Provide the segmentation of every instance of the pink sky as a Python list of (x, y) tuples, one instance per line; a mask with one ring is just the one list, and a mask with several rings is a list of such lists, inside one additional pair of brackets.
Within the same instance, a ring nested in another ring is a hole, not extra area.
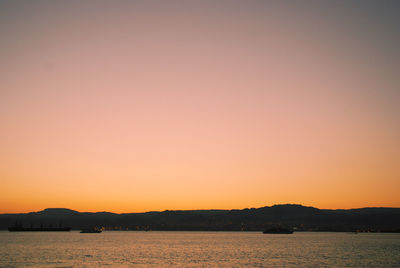
[(110, 2), (50, 1), (1, 1), (0, 9), (0, 212), (25, 212), (51, 207), (65, 207), (80, 210), (126, 212), (173, 209), (240, 208), (286, 203), (298, 203), (324, 208), (348, 208), (370, 206), (400, 206), (400, 103), (399, 73), (400, 67), (399, 4), (395, 2), (376, 3), (366, 1), (343, 3), (236, 1), (114, 1)]

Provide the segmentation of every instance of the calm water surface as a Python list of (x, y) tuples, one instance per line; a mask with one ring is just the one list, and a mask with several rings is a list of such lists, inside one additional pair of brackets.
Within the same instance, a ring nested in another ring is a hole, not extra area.
[(54, 232), (36, 233), (13, 233), (6, 231), (0, 231), (0, 267), (80, 267), (115, 266), (130, 267), (134, 266), (145, 267), (164, 267), (168, 266), (183, 267), (207, 267), (211, 266), (234, 267), (248, 266), (253, 267), (272, 267), (276, 266), (295, 267), (301, 266), (307, 267), (400, 267), (400, 234), (383, 234), (313, 233), (295, 233), (291, 235), (265, 234), (254, 232), (149, 232), (110, 231), (99, 234), (81, 234), (77, 231), (61, 233)]

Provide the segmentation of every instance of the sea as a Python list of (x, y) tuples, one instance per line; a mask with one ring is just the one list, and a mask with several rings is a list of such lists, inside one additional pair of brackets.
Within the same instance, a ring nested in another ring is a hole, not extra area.
[(99, 234), (82, 234), (77, 231), (65, 232), (16, 232), (0, 231), (0, 267), (158, 267), (400, 267), (400, 234), (380, 233), (340, 233), (318, 232), (296, 232), (292, 234), (263, 234), (259, 232), (220, 232), (126, 231), (105, 231)]

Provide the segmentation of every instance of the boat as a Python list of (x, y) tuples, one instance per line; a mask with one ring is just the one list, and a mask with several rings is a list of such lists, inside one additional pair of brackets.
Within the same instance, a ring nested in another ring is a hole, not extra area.
[(270, 228), (269, 228), (263, 231), (263, 234), (293, 234), (293, 230), (291, 229), (286, 228), (282, 227), (272, 227)]
[(12, 227), (8, 227), (8, 230), (11, 232), (38, 232), (36, 231), (45, 232), (51, 232), (55, 231), (57, 232), (64, 231), (69, 231), (72, 229), (69, 227), (26, 227), (18, 226), (14, 226)]
[(86, 229), (82, 229), (80, 233), (101, 233), (102, 231), (102, 229), (100, 228), (88, 228)]

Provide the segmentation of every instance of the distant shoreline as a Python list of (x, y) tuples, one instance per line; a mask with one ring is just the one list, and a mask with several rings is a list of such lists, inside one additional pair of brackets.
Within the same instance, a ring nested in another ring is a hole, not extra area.
[(98, 227), (104, 230), (156, 231), (253, 231), (257, 232), (262, 231), (272, 226), (279, 226), (291, 228), (295, 231), (332, 232), (351, 232), (362, 233), (391, 232), (400, 232), (400, 208), (381, 208), (340, 209), (336, 210), (321, 209), (294, 204), (284, 204), (257, 208), (237, 210), (168, 210), (160, 212), (131, 213), (91, 212), (83, 212), (62, 208), (51, 208), (36, 212), (13, 214), (0, 214), (0, 229), (5, 230), (11, 226), (32, 227), (48, 227), (63, 226), (78, 230), (85, 228)]

